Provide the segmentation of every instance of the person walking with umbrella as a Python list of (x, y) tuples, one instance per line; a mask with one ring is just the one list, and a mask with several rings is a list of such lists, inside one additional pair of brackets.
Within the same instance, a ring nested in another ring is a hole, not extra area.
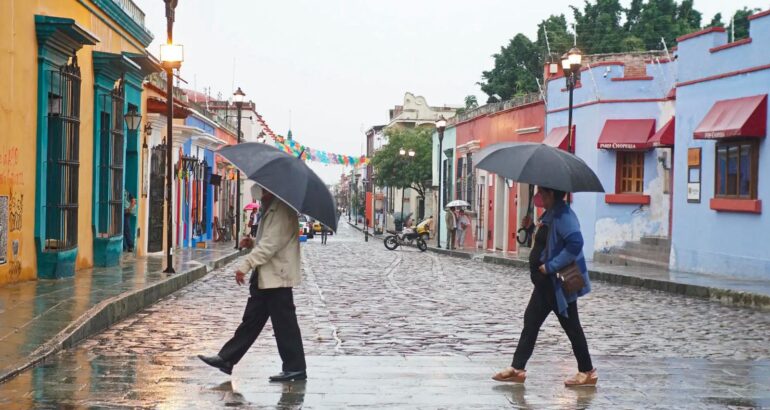
[(247, 272), (251, 272), (249, 283), (250, 296), (246, 306), (242, 322), (236, 330), (234, 335), (221, 349), (217, 355), (209, 356), (198, 355), (204, 362), (229, 374), (255, 341), (270, 317), (272, 323), (280, 356), (283, 363), (282, 372), (269, 378), (275, 382), (302, 380), (307, 378), (304, 350), (297, 320), (292, 288), (301, 283), (300, 262), (300, 250), (298, 234), (298, 214), (304, 214), (314, 218), (336, 231), (338, 221), (333, 197), (323, 181), (302, 160), (263, 143), (249, 142), (223, 147), (216, 152), (234, 165), (248, 178), (257, 183), (253, 187), (252, 197), (261, 198), (261, 218), (257, 232), (256, 245), (235, 271), (236, 281), (239, 285), (245, 284)]
[[(535, 286), (524, 314), (524, 324), (511, 366), (494, 375), (493, 379), (498, 381), (523, 383), (526, 378), (526, 364), (533, 352), (540, 328), (550, 313), (554, 312), (571, 343), (573, 351), (578, 363), (578, 373), (565, 381), (565, 386), (595, 385), (598, 380), (598, 373), (592, 363), (586, 339), (578, 315), (577, 298), (590, 292), (591, 286), (582, 252), (583, 240), (576, 214), (563, 202), (566, 192), (540, 187), (535, 201), (541, 200), (547, 212), (541, 217), (542, 222), (535, 237), (535, 244), (529, 256), (531, 279)], [(574, 292), (566, 291), (558, 274), (574, 262), (582, 279), (582, 287)]]
[(250, 296), (246, 306), (242, 322), (237, 328), (233, 337), (222, 347), (217, 355), (211, 356), (198, 355), (201, 360), (227, 374), (231, 374), (233, 368), (242, 358), (260, 334), (268, 318), (271, 319), (280, 356), (283, 362), (282, 372), (275, 376), (270, 377), (270, 381), (289, 381), (306, 379), (306, 365), (304, 351), (294, 305), (292, 288), (300, 284), (301, 280), (300, 268), (300, 247), (296, 230), (297, 224), (296, 211), (266, 190), (262, 190), (263, 217), (257, 232), (257, 244), (235, 271), (235, 280), (238, 285), (246, 284), (246, 274), (250, 271), (249, 286)]

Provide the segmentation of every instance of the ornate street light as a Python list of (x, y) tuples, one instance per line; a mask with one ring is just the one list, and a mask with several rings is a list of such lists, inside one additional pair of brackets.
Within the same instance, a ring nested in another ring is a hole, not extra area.
[[(562, 56), (562, 68), (566, 82), (566, 86), (569, 91), (568, 124), (568, 152), (572, 153), (574, 149), (574, 139), (572, 123), (573, 125), (573, 98), (574, 90), (580, 80), (580, 76), (582, 60), (582, 52), (576, 47), (572, 47), (567, 53)], [(567, 202), (569, 204), (572, 198), (568, 195)]]
[[(241, 214), (241, 199), (240, 186), (241, 188), (240, 170), (236, 170), (236, 177), (236, 222), (235, 249), (239, 249)], [(237, 143), (240, 144), (241, 140), (241, 130), (242, 110), (245, 94), (239, 86), (233, 95), (233, 100), (237, 109)]]
[(172, 186), (173, 182), (172, 177), (172, 152), (173, 130), (173, 70), (180, 68), (184, 58), (184, 53), (183, 46), (173, 42), (173, 24), (175, 20), (175, 9), (179, 0), (164, 0), (167, 23), (167, 43), (160, 46), (160, 58), (166, 74), (167, 125), (166, 148), (166, 199), (165, 203), (167, 220), (166, 225), (166, 268), (163, 273), (175, 273), (173, 266), (173, 246), (172, 229), (173, 221)]
[(436, 128), (438, 135), (438, 171), (437, 173), (439, 181), (438, 200), (438, 209), (436, 213), (437, 229), (437, 247), (441, 249), (440, 235), (441, 237), (441, 212), (443, 209), (443, 195), (442, 184), (443, 180), (442, 169), (442, 153), (444, 132), (447, 122), (442, 115), (436, 122)]
[(141, 115), (137, 112), (136, 108), (132, 106), (126, 114), (125, 113), (124, 119), (127, 127), (129, 131), (134, 131), (138, 130), (141, 123)]

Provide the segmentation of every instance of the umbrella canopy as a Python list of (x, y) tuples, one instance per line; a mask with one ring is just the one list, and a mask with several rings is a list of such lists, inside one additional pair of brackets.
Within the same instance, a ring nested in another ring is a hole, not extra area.
[(303, 161), (276, 148), (266, 144), (254, 142), (248, 142), (235, 145), (226, 146), (216, 151), (262, 188), (272, 193), (299, 213), (305, 214), (319, 221), (333, 230), (337, 230), (337, 220), (336, 205), (332, 195), (322, 180)]
[(255, 202), (253, 202), (248, 204), (244, 207), (244, 210), (248, 211), (256, 209), (257, 211), (260, 207), (259, 203)]
[(567, 192), (604, 192), (602, 185), (595, 173), (587, 166), (583, 160), (574, 155), (563, 150), (538, 143), (510, 143), (493, 144), (480, 152), (477, 167), (515, 181), (541, 186)]
[(445, 205), (447, 208), (456, 207), (469, 207), (470, 205), (469, 203), (463, 200), (454, 200)]

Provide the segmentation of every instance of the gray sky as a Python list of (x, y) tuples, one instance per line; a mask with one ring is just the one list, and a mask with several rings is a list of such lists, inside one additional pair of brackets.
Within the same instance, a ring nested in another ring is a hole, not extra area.
[[(381, 0), (179, 0), (174, 29), (175, 42), (185, 45), (185, 59), (181, 76), (199, 90), (211, 86), (213, 97), (219, 92), (226, 98), (240, 85), (275, 132), (285, 134), (290, 125), (295, 139), (310, 147), (342, 154), (361, 155), (364, 138), (362, 129), (387, 122), (388, 109), (402, 102), (406, 91), (425, 96), (430, 105), (462, 105), (465, 95), (475, 94), (481, 104), (487, 99), (477, 85), (482, 71), (493, 66), (491, 55), (520, 31), (534, 39), (537, 23), (551, 14), (571, 15), (568, 5), (582, 6), (583, 1), (567, 0), (526, 1), (518, 0)], [(146, 24), (156, 37), (149, 49), (155, 56), (166, 37), (163, 0), (134, 0), (146, 14)], [(717, 12), (730, 17), (736, 9), (746, 6), (768, 9), (769, 0), (695, 0), (695, 7), (703, 13), (705, 23)], [(327, 182), (336, 182), (343, 167), (318, 165), (312, 166)], [(626, 6), (630, 0), (620, 1)]]

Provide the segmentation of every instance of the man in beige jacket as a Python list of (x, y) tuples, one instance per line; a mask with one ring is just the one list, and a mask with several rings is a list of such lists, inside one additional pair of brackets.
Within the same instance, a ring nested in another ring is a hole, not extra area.
[(269, 317), (274, 329), (278, 350), (283, 363), (282, 372), (275, 376), (270, 377), (270, 381), (290, 381), (306, 379), (306, 364), (300, 331), (297, 321), (292, 288), (301, 283), (300, 262), (300, 248), (298, 238), (298, 216), (296, 211), (266, 190), (262, 190), (261, 200), (263, 213), (256, 237), (256, 245), (236, 270), (236, 282), (242, 286), (246, 281), (246, 273), (251, 272), (250, 281), (250, 294), (241, 323), (230, 340), (223, 346), (218, 355), (198, 357), (206, 363), (226, 373), (231, 374), (233, 366), (239, 362), (257, 338)]

